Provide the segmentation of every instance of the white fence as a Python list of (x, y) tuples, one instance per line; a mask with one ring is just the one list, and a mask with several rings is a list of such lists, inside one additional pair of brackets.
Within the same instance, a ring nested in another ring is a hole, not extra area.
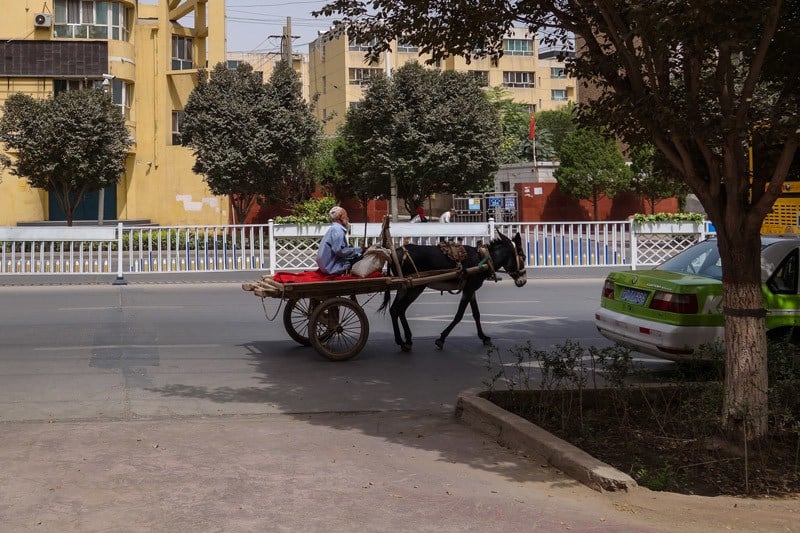
[[(278, 225), (271, 221), (265, 225), (175, 226), (160, 227), (140, 226), (0, 227), (0, 274), (80, 274), (117, 273), (118, 281), (126, 273), (206, 272), (247, 270), (268, 271), (314, 269), (317, 246), (328, 225)], [(529, 268), (564, 267), (627, 267), (633, 269), (652, 266), (706, 237), (708, 224), (692, 224), (682, 227), (667, 226), (637, 229), (631, 221), (608, 222), (498, 223), (491, 221), (474, 223), (395, 223), (390, 227), (395, 247), (404, 243), (433, 244), (442, 240), (460, 240), (469, 245), (494, 238), (498, 229), (511, 238), (517, 231), (521, 234)], [(368, 245), (380, 241), (380, 223), (353, 223), (350, 236), (353, 245)]]

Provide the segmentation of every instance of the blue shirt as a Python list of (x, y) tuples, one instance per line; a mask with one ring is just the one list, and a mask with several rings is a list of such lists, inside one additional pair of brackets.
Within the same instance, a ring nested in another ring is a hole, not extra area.
[(318, 250), (317, 259), (317, 263), (320, 270), (326, 274), (336, 275), (345, 273), (355, 261), (361, 257), (361, 249), (347, 246), (346, 234), (347, 232), (346, 228), (338, 222), (334, 222), (323, 237)]

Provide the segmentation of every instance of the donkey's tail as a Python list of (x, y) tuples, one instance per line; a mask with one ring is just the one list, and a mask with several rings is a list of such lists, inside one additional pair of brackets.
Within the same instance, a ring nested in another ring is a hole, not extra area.
[(378, 311), (381, 312), (385, 314), (387, 308), (389, 304), (391, 297), (391, 293), (389, 289), (385, 290), (382, 304), (379, 306)]

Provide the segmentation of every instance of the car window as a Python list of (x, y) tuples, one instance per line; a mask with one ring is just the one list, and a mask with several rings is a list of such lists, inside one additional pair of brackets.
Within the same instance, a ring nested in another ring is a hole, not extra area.
[(800, 259), (797, 249), (794, 249), (781, 263), (766, 283), (768, 287), (774, 294), (797, 294), (798, 290), (798, 267), (800, 263)]
[(684, 274), (698, 275), (720, 280), (722, 279), (722, 274), (721, 261), (715, 240), (708, 240), (695, 245), (671, 258), (655, 268), (661, 270)]

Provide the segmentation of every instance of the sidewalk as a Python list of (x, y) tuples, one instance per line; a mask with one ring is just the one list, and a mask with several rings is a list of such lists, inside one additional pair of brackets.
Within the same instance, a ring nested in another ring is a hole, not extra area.
[(694, 498), (637, 490), (630, 493), (604, 494), (590, 490), (547, 465), (540, 457), (512, 453), (446, 414), (387, 412), (377, 413), (242, 416), (236, 417), (0, 424), (0, 460), (4, 480), (0, 487), (0, 522), (4, 531), (367, 531), (667, 531), (794, 531), (800, 526), (799, 501), (741, 500), (726, 498)]

